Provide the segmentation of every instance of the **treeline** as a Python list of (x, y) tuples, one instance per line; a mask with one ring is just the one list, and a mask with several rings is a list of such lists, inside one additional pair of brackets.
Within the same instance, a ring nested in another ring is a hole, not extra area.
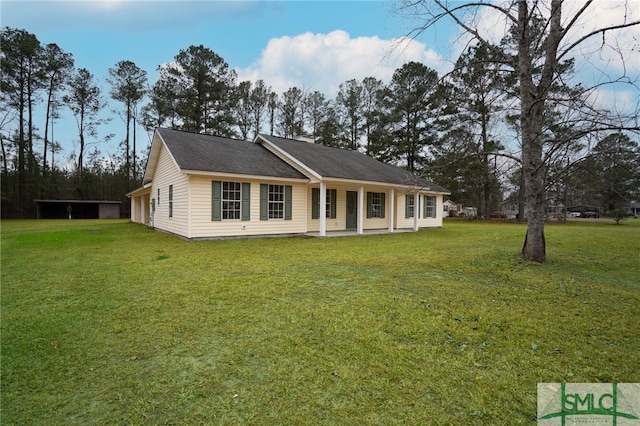
[[(389, 84), (373, 77), (343, 82), (333, 100), (320, 92), (293, 87), (278, 94), (264, 81), (240, 81), (224, 59), (205, 46), (191, 46), (179, 52), (170, 62), (158, 68), (158, 80), (150, 85), (145, 71), (129, 60), (120, 61), (107, 72), (108, 93), (102, 93), (99, 83), (89, 70), (75, 68), (72, 54), (63, 51), (55, 44), (41, 45), (36, 36), (20, 29), (2, 28), (2, 86), (0, 139), (2, 143), (2, 217), (34, 217), (33, 198), (126, 200), (125, 194), (140, 185), (147, 146), (141, 144), (135, 129), (141, 124), (146, 130), (162, 127), (242, 139), (253, 139), (259, 132), (285, 137), (308, 136), (322, 144), (360, 151), (380, 160), (400, 165), (451, 190), (455, 202), (477, 207), (481, 217), (500, 207), (500, 203), (511, 194), (522, 205), (518, 128), (516, 76), (498, 64), (515, 62), (515, 57), (506, 53), (513, 42), (507, 37), (500, 48), (473, 47), (459, 59), (454, 71), (443, 78), (422, 63), (408, 62), (396, 70)], [(549, 204), (602, 206), (603, 211), (621, 207), (638, 193), (638, 141), (621, 132), (613, 131), (595, 142), (561, 137), (571, 125), (563, 113), (565, 106), (558, 101), (547, 114), (549, 134), (546, 163)], [(102, 155), (97, 138), (108, 96), (119, 103), (124, 124), (117, 157)], [(61, 144), (54, 138), (54, 127), (63, 107), (69, 110), (78, 122), (77, 151), (60, 167)], [(560, 99), (581, 97), (577, 88), (558, 84), (553, 89)], [(44, 123), (36, 122), (34, 111), (39, 106), (46, 111)], [(571, 73), (574, 62), (568, 61), (558, 67), (559, 73)], [(123, 214), (128, 215), (128, 204), (123, 202)]]

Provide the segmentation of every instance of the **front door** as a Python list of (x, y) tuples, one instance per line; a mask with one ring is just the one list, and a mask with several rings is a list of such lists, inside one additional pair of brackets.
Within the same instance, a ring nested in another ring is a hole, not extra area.
[(358, 211), (358, 191), (346, 191), (346, 229), (357, 229)]

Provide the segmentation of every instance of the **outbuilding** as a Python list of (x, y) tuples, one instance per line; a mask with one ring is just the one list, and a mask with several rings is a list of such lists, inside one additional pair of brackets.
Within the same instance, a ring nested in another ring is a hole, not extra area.
[(34, 200), (37, 207), (37, 219), (116, 219), (120, 218), (121, 201), (74, 200), (44, 200), (38, 199)]

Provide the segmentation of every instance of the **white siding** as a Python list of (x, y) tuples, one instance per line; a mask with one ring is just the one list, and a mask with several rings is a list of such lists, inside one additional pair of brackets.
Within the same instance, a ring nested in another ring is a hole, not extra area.
[[(160, 149), (157, 167), (156, 166), (151, 192), (151, 200), (155, 199), (155, 213), (153, 213), (153, 226), (158, 229), (187, 237), (188, 235), (188, 178), (180, 172), (166, 148), (163, 145)], [(169, 186), (173, 185), (173, 213), (171, 219), (169, 216)], [(158, 189), (160, 194), (160, 199), (158, 203)]]
[[(196, 238), (268, 235), (287, 234), (297, 234), (306, 232), (307, 202), (306, 184), (297, 182), (270, 181), (247, 178), (239, 178), (199, 176), (190, 176), (191, 196), (191, 231), (189, 237)], [(240, 220), (228, 220), (212, 221), (212, 181), (228, 181), (250, 183), (250, 220), (246, 221)], [(292, 185), (292, 220), (260, 220), (260, 184)]]
[[(416, 206), (415, 211), (419, 214), (418, 219), (418, 228), (433, 227), (442, 227), (443, 219), (443, 209), (442, 205), (443, 201), (443, 194), (425, 193), (419, 193), (419, 206)], [(413, 228), (414, 224), (414, 218), (405, 218), (406, 194), (400, 190), (396, 192), (396, 222), (395, 227), (400, 229), (405, 228)], [(435, 208), (436, 218), (424, 218), (424, 195), (429, 196), (436, 196), (436, 204)]]

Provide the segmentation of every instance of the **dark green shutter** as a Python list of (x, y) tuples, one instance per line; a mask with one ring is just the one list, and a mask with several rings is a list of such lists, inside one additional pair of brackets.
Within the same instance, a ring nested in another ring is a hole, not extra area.
[(285, 220), (292, 220), (292, 186), (286, 184), (285, 189)]
[(250, 196), (251, 198), (250, 189), (250, 183), (242, 183), (242, 195), (241, 216), (243, 221), (247, 221), (250, 220)]
[(421, 216), (420, 215), (420, 202), (421, 196), (418, 194), (417, 193), (414, 199), (414, 214), (417, 214), (418, 220)]
[(312, 219), (317, 219), (320, 217), (319, 215), (320, 205), (319, 207), (320, 200), (319, 202), (320, 196), (320, 190), (317, 188), (312, 188)]
[(212, 221), (221, 221), (221, 181), (212, 181)]
[(331, 219), (335, 219), (337, 216), (336, 212), (337, 198), (337, 190), (335, 189), (331, 189), (330, 192), (330, 197), (331, 201), (330, 208), (331, 206), (330, 217)]
[(367, 204), (366, 218), (371, 218), (372, 216), (372, 194), (371, 192), (367, 192), (366, 196), (367, 200), (366, 202)]
[(405, 218), (407, 219), (411, 217), (410, 214), (410, 208), (409, 204), (411, 195), (407, 194), (406, 196), (405, 194)]
[(260, 184), (260, 220), (268, 220), (268, 184)]
[(385, 193), (381, 193), (381, 218), (385, 218), (385, 198), (386, 194)]

